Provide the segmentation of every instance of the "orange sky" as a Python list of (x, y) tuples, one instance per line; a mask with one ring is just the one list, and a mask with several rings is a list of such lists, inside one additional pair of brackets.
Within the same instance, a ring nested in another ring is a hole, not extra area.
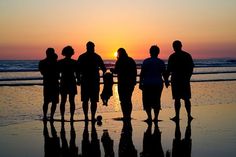
[(124, 47), (130, 56), (136, 59), (142, 59), (149, 56), (148, 51), (151, 45), (156, 44), (160, 47), (161, 51), (160, 58), (166, 59), (172, 52), (171, 44), (173, 40), (178, 39), (182, 41), (185, 50), (190, 52), (194, 58), (216, 58), (223, 57), (236, 58), (236, 8), (236, 1), (208, 0), (141, 0), (121, 0), (117, 1), (105, 0), (72, 0), (68, 1), (58, 0), (39, 0), (41, 1), (27, 0), (22, 1), (16, 0), (0, 0), (0, 19), (1, 23), (0, 36), (0, 59), (42, 59), (45, 55), (45, 51), (47, 47), (54, 47), (59, 55), (63, 47), (70, 44), (76, 51), (74, 58), (76, 59), (79, 55), (85, 51), (85, 46), (87, 41), (94, 41), (96, 50), (104, 59), (115, 59), (114, 52), (120, 47)]

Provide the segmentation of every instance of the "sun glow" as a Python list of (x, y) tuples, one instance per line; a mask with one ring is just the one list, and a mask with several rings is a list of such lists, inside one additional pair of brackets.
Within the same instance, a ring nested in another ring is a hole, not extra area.
[(114, 57), (116, 57), (117, 59), (118, 55), (118, 52), (116, 52), (118, 51), (114, 52)]

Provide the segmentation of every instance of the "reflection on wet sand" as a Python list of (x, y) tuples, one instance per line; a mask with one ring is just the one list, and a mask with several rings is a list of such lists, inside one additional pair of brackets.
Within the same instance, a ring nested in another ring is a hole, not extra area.
[[(133, 141), (133, 129), (131, 121), (122, 121), (122, 127), (120, 131), (120, 137), (115, 141), (111, 135), (115, 134), (109, 134), (109, 129), (103, 129), (103, 132), (99, 138), (96, 127), (100, 127), (95, 122), (91, 122), (91, 129), (89, 126), (90, 122), (84, 122), (84, 128), (80, 132), (75, 131), (74, 124), (79, 124), (71, 122), (68, 131), (70, 128), (70, 140), (68, 144), (66, 133), (65, 123), (63, 122), (60, 123), (61, 128), (60, 133), (60, 139), (57, 135), (57, 132), (53, 122), (48, 122), (44, 121), (44, 127), (43, 131), (44, 139), (44, 151), (45, 157), (53, 156), (72, 157), (115, 157), (116, 155), (120, 157), (150, 157), (154, 156), (165, 157), (177, 157), (182, 156), (191, 157), (192, 142), (191, 135), (191, 122), (188, 122), (185, 131), (185, 135), (183, 139), (181, 139), (181, 134), (179, 121), (175, 122), (175, 132), (172, 145), (172, 151), (170, 147), (166, 152), (162, 146), (162, 139), (161, 137), (162, 133), (159, 127), (158, 123), (147, 123), (147, 127), (143, 135), (142, 144), (142, 150), (138, 151)], [(81, 138), (79, 141), (76, 141), (76, 134), (79, 134)], [(51, 137), (49, 133), (47, 123), (50, 123)], [(101, 151), (100, 140), (104, 151), (105, 152)], [(81, 150), (78, 149), (81, 143)], [(113, 151), (116, 150), (117, 152)]]

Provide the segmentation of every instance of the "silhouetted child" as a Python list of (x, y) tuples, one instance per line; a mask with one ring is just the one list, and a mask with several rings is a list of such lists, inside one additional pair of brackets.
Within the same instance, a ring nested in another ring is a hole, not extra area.
[(103, 76), (104, 87), (102, 92), (101, 95), (100, 95), (103, 102), (103, 105), (107, 106), (108, 105), (108, 101), (111, 96), (113, 95), (112, 88), (114, 82), (113, 81), (113, 74), (110, 72), (106, 72)]

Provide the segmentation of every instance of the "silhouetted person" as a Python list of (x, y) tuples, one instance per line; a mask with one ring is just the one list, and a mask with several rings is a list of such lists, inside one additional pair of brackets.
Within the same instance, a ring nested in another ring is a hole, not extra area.
[(88, 118), (88, 103), (90, 99), (91, 105), (91, 118), (93, 121), (96, 120), (95, 116), (97, 108), (97, 102), (99, 101), (100, 77), (99, 72), (100, 68), (105, 74), (106, 68), (102, 59), (95, 51), (94, 48), (95, 46), (93, 42), (88, 42), (86, 46), (88, 51), (80, 55), (78, 59), (79, 75), (78, 80), (78, 84), (81, 85), (81, 98), (85, 119), (87, 122)]
[(164, 157), (164, 153), (162, 148), (161, 139), (161, 133), (157, 124), (159, 123), (155, 123), (155, 127), (153, 133), (152, 132), (152, 123), (149, 123), (146, 132), (144, 133), (143, 142), (143, 152), (139, 155), (142, 157)]
[(101, 96), (102, 102), (103, 100), (103, 105), (107, 106), (108, 105), (108, 101), (113, 94), (112, 88), (113, 86), (113, 82), (114, 84), (113, 79), (113, 74), (111, 72), (107, 72), (103, 75), (103, 79), (104, 85), (103, 90), (100, 96)]
[(84, 133), (83, 131), (82, 148), (82, 157), (101, 157), (100, 142), (98, 138), (95, 126), (95, 122), (92, 122), (91, 135), (91, 140), (89, 140), (89, 139), (88, 122), (85, 122)]
[(189, 121), (185, 131), (185, 136), (182, 140), (181, 137), (181, 133), (179, 123), (179, 121), (174, 122), (176, 123), (175, 134), (175, 138), (173, 139), (172, 156), (173, 157), (191, 157), (192, 140), (191, 137), (191, 122)]
[(71, 115), (70, 120), (73, 121), (73, 118), (75, 110), (75, 95), (77, 94), (76, 77), (76, 72), (77, 72), (76, 68), (77, 68), (76, 64), (77, 64), (76, 60), (72, 59), (71, 58), (74, 53), (74, 51), (72, 47), (70, 46), (66, 46), (62, 51), (62, 55), (66, 57), (58, 62), (59, 66), (59, 70), (61, 75), (60, 84), (61, 103), (60, 106), (61, 117), (62, 121), (64, 121), (65, 107), (66, 102), (67, 98), (67, 95), (69, 95), (70, 111)]
[(129, 120), (131, 119), (132, 105), (132, 99), (131, 101), (133, 91), (136, 84), (136, 77), (137, 73), (136, 64), (134, 60), (130, 57), (129, 57), (124, 48), (119, 48), (117, 52), (118, 52), (117, 60), (115, 64), (115, 68), (111, 70), (113, 71), (112, 72), (117, 74), (118, 80), (118, 92), (121, 105), (121, 107), (123, 115), (123, 119), (125, 120)]
[(179, 119), (179, 115), (181, 104), (180, 100), (183, 99), (185, 103), (185, 107), (188, 115), (188, 119), (191, 120), (193, 119), (191, 115), (191, 104), (190, 100), (191, 96), (191, 92), (190, 81), (193, 71), (194, 64), (192, 58), (190, 54), (182, 50), (182, 43), (177, 40), (173, 42), (173, 48), (175, 52), (171, 54), (168, 60), (168, 64), (167, 71), (168, 72), (167, 77), (167, 79), (170, 74), (171, 76), (171, 80), (172, 94), (173, 98), (175, 101), (175, 109), (176, 115), (171, 119), (175, 121)]
[(61, 150), (61, 156), (64, 157), (76, 157), (80, 156), (78, 154), (78, 147), (77, 147), (75, 142), (76, 136), (73, 124), (73, 122), (70, 123), (71, 127), (70, 134), (70, 141), (69, 146), (66, 138), (66, 134), (64, 122), (62, 122), (61, 125), (61, 141), (62, 145)]
[(121, 133), (120, 141), (119, 146), (119, 151), (118, 149), (119, 155), (119, 157), (137, 157), (137, 150), (136, 150), (132, 140), (132, 126), (131, 121), (123, 121), (123, 127)]
[(51, 130), (51, 135), (50, 137), (47, 125), (47, 121), (42, 122), (44, 123), (43, 136), (44, 134), (44, 147), (45, 157), (59, 157), (60, 155), (60, 141), (53, 123), (51, 120), (50, 124)]
[(159, 47), (155, 45), (156, 46), (151, 46), (150, 51), (150, 55), (151, 57), (144, 60), (142, 64), (140, 75), (140, 83), (139, 87), (142, 91), (142, 93), (143, 107), (147, 114), (147, 122), (151, 122), (152, 120), (151, 109), (153, 109), (155, 114), (154, 121), (158, 122), (158, 118), (159, 112), (161, 108), (161, 96), (163, 88), (163, 79), (166, 73), (166, 70), (165, 63), (160, 59), (158, 57), (160, 51)]
[(103, 134), (101, 138), (101, 141), (103, 145), (105, 154), (105, 157), (114, 157), (114, 152), (113, 148), (114, 142), (110, 137), (108, 131), (109, 130), (105, 130), (104, 129)]
[(44, 98), (43, 111), (43, 119), (47, 120), (47, 116), (48, 106), (50, 102), (52, 103), (51, 107), (51, 111), (50, 118), (52, 121), (53, 119), (57, 104), (59, 101), (59, 80), (58, 82), (59, 76), (57, 62), (57, 55), (54, 50), (53, 48), (48, 48), (46, 51), (46, 58), (40, 61), (39, 64), (39, 70), (40, 72), (43, 76), (43, 94)]

